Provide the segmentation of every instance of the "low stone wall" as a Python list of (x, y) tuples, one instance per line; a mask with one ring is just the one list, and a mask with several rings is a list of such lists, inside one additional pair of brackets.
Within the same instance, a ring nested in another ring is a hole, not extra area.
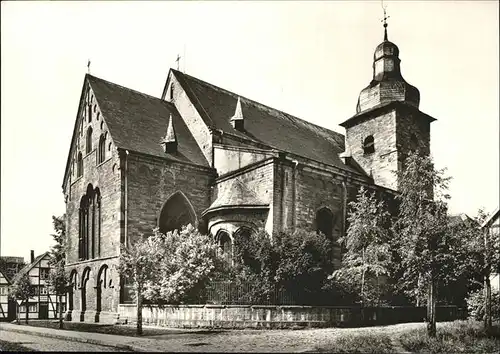
[[(326, 327), (344, 327), (389, 324), (408, 322), (423, 322), (427, 311), (425, 307), (389, 307), (371, 308), (349, 307), (284, 306), (240, 305), (207, 305), (190, 305), (166, 306), (162, 308), (155, 306), (143, 308), (143, 324), (171, 327), (190, 328), (208, 327), (213, 328), (283, 328)], [(455, 306), (437, 307), (437, 321), (443, 321), (454, 320), (463, 317)], [(119, 306), (120, 322), (125, 320), (130, 323), (136, 321), (136, 305), (122, 304)]]

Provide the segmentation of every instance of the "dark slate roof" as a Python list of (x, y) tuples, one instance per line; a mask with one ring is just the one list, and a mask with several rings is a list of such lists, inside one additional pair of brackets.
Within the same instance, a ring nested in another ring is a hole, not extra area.
[[(344, 135), (313, 124), (281, 111), (269, 107), (188, 75), (172, 69), (173, 73), (186, 92), (207, 126), (244, 138), (253, 140), (279, 150), (291, 153), (357, 173), (359, 172), (343, 163), (337, 155), (344, 151)], [(234, 115), (238, 97), (240, 97), (244, 122), (245, 131), (241, 132), (234, 129), (230, 123), (230, 118)]]
[[(109, 82), (88, 74), (87, 77), (115, 145), (120, 148), (178, 161), (209, 167), (208, 163), (203, 154), (174, 105), (158, 98)], [(166, 134), (170, 114), (171, 114), (178, 142), (177, 152), (167, 154), (160, 143)]]
[(48, 254), (50, 253), (48, 251), (36, 257), (32, 263), (27, 265), (18, 272), (12, 279), (12, 283), (14, 283), (19, 279), (25, 274), (29, 272), (31, 269), (35, 267), (38, 262)]
[(203, 215), (210, 212), (224, 209), (243, 208), (267, 208), (269, 204), (263, 201), (252, 191), (245, 186), (239, 179), (235, 178), (231, 182), (230, 186), (223, 191), (206, 211), (203, 212)]

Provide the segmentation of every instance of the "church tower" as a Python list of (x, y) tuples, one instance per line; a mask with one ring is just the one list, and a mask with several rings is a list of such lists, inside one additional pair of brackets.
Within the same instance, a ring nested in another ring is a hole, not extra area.
[(355, 115), (341, 124), (346, 129), (345, 142), (346, 150), (341, 156), (351, 161), (373, 178), (374, 183), (394, 190), (398, 189), (397, 177), (394, 172), (398, 171), (402, 168), (402, 164), (410, 151), (418, 149), (425, 154), (430, 154), (430, 123), (436, 119), (419, 110), (420, 96), (419, 90), (405, 81), (401, 73), (398, 47), (388, 40), (386, 15), (384, 17), (384, 40), (376, 47), (373, 60), (373, 78), (368, 86), (363, 89), (359, 95)]

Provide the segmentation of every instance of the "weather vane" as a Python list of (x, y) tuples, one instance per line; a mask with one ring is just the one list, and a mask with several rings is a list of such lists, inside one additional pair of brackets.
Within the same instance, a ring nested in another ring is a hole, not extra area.
[(181, 58), (179, 54), (178, 54), (176, 59), (177, 65), (177, 70), (179, 70), (179, 63)]
[(387, 41), (388, 39), (387, 32), (387, 28), (388, 24), (387, 23), (387, 19), (391, 17), (389, 15), (388, 17), (386, 11), (387, 5), (384, 6), (384, 4), (383, 0), (381, 0), (381, 5), (383, 9), (384, 14), (384, 18), (380, 21), (383, 22), (384, 32), (384, 41)]

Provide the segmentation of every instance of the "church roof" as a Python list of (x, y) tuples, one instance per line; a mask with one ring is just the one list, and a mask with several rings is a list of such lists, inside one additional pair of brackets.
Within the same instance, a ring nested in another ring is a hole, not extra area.
[[(178, 161), (191, 163), (208, 167), (208, 164), (201, 150), (174, 105), (158, 98), (109, 82), (91, 75), (86, 75), (107, 125), (115, 145), (120, 148)], [(172, 122), (175, 126), (175, 132), (178, 144), (177, 152), (165, 153), (161, 143), (165, 135), (165, 130), (168, 125), (170, 116), (172, 116)]]
[(210, 207), (203, 212), (203, 216), (207, 213), (225, 209), (243, 208), (250, 209), (258, 209), (267, 208), (270, 204), (263, 201), (252, 191), (245, 186), (239, 179), (236, 178), (231, 181), (231, 184), (220, 193)]
[[(173, 73), (186, 92), (190, 100), (196, 108), (207, 126), (244, 138), (252, 140), (276, 149), (294, 154), (357, 173), (359, 172), (341, 161), (338, 154), (344, 151), (344, 135), (316, 125), (231, 92), (171, 68)], [(239, 131), (233, 128), (230, 121), (238, 101), (240, 96), (242, 114), (245, 120), (244, 131)]]

